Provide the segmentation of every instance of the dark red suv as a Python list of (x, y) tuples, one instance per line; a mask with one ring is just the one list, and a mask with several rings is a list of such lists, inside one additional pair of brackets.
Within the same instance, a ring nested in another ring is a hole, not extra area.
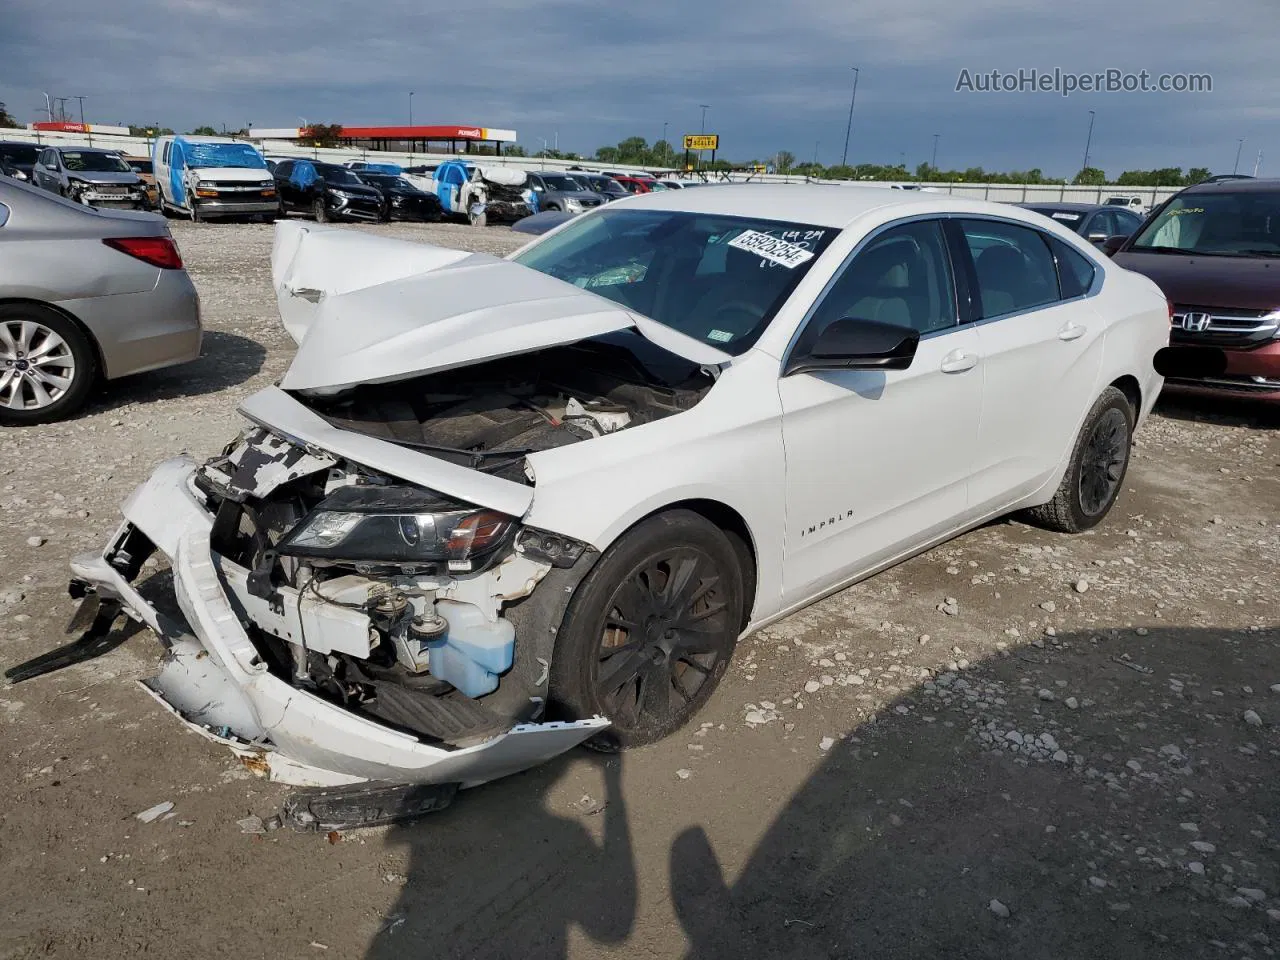
[(1196, 185), (1181, 191), (1156, 210), (1140, 229), (1122, 244), (1114, 237), (1107, 245), (1119, 265), (1149, 277), (1159, 285), (1173, 305), (1171, 344), (1221, 349), (1226, 357), (1226, 371), (1197, 379), (1170, 378), (1169, 388), (1231, 393), (1280, 402), (1280, 179), (1241, 179)]

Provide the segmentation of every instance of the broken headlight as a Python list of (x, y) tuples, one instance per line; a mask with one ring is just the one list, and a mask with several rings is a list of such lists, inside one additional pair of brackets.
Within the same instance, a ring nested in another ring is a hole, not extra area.
[(508, 542), (517, 522), (514, 518), (498, 512), (448, 500), (426, 490), (403, 486), (348, 486), (334, 491), (284, 537), (277, 549), (280, 554), (306, 558), (378, 564), (416, 564), (445, 563), (450, 571), (467, 572), (475, 569)]

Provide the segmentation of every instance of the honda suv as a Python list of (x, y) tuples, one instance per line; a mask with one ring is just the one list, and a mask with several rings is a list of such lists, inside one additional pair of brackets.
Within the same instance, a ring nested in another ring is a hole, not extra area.
[(1169, 388), (1246, 395), (1280, 403), (1280, 179), (1242, 179), (1200, 184), (1181, 191), (1161, 206), (1138, 232), (1121, 244), (1118, 237), (1107, 241), (1117, 264), (1155, 280), (1172, 304), (1172, 343), (1223, 350), (1226, 357), (1225, 371), (1196, 379), (1176, 378), (1168, 381)]

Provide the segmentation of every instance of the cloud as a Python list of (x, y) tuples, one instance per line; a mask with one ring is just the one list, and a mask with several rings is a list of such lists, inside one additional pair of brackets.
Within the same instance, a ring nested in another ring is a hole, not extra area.
[[(698, 130), (701, 103), (710, 104), (708, 127), (721, 134), (726, 155), (743, 161), (782, 150), (834, 162), (843, 150), (854, 64), (860, 68), (849, 155), (856, 163), (928, 160), (937, 133), (940, 165), (1074, 172), (1082, 156), (1089, 109), (1096, 112), (1092, 158), (1110, 171), (1156, 165), (1230, 167), (1238, 137), (1247, 137), (1246, 154), (1271, 147), (1280, 94), (1272, 81), (1274, 0), (1236, 0), (1231, 21), (1257, 29), (1207, 30), (1202, 0), (1079, 1), (1031, 10), (1024, 0), (711, 0), (620, 5), (574, 0), (476, 0), (451, 6), (392, 0), (366, 5), (330, 0), (267, 6), (246, 0), (8, 0), (0, 49), (0, 96), (21, 120), (35, 119), (45, 90), (56, 96), (84, 94), (90, 121), (160, 122), (183, 130), (201, 124), (292, 126), (299, 118), (363, 124), (405, 122), (412, 89), (415, 121), (515, 127), (527, 145), (558, 135), (561, 146), (586, 152), (634, 133), (655, 140), (667, 122), (670, 137)], [(1031, 68), (1089, 72), (1110, 68), (1213, 74), (1212, 94), (956, 94), (959, 71)]]

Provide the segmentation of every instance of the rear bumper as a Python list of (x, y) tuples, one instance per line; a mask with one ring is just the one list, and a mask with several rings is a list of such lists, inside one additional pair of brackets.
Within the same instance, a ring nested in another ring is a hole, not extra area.
[(82, 322), (97, 342), (103, 362), (105, 378), (111, 379), (195, 360), (200, 356), (202, 336), (198, 295), (190, 278), (184, 270), (158, 269), (157, 285), (149, 291), (65, 301), (57, 304)]
[[(456, 783), (469, 787), (532, 767), (579, 744), (609, 724), (600, 718), (574, 723), (523, 724), (480, 744), (452, 750), (435, 747), (334, 705), (269, 673), (236, 612), (209, 541), (213, 520), (192, 485), (195, 462), (180, 458), (165, 462), (124, 503), (125, 523), (102, 554), (86, 554), (72, 561), (73, 578), (105, 598), (119, 600), (128, 613), (163, 637), (169, 650), (159, 675), (145, 683), (149, 691), (183, 722), (207, 738), (220, 742), (282, 782), (316, 786), (333, 786), (371, 780), (405, 783)], [(171, 561), (175, 598), (191, 632), (161, 616), (110, 562), (115, 548), (132, 529), (140, 531)]]

